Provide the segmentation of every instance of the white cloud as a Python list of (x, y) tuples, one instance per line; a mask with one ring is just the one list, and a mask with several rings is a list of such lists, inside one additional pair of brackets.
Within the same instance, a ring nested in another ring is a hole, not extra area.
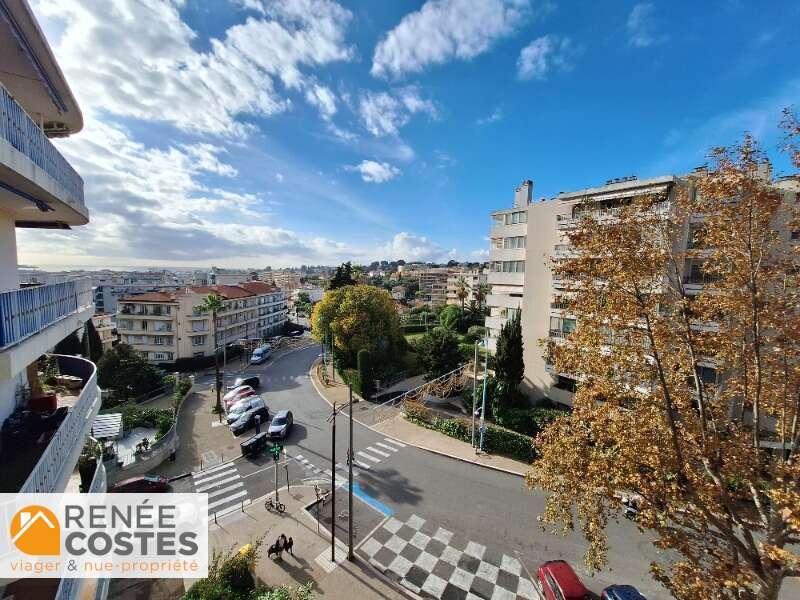
[(490, 254), (489, 249), (477, 249), (470, 252), (469, 257), (477, 261), (481, 261), (482, 262), (488, 260)]
[(419, 113), (425, 114), (434, 119), (438, 117), (438, 112), (435, 105), (431, 100), (423, 98), (417, 86), (407, 86), (391, 92), (367, 92), (361, 95), (358, 108), (361, 119), (366, 129), (374, 136), (391, 135), (397, 135), (400, 129), (410, 121), (412, 115)]
[(426, 66), (445, 63), (452, 59), (469, 60), (485, 52), (498, 40), (509, 35), (524, 24), (530, 15), (530, 0), (428, 0), (420, 9), (405, 16), (376, 46), (371, 72), (375, 76), (393, 76), (422, 71)]
[(180, 18), (181, 0), (156, 1), (152, 0), (35, 0), (35, 10), (48, 32), (56, 55), (85, 113), (98, 109), (120, 116), (171, 123), (185, 131), (242, 136), (249, 128), (236, 119), (242, 115), (268, 116), (288, 109), (292, 102), (287, 92), (303, 90), (309, 76), (305, 71), (336, 61), (350, 60), (355, 54), (345, 41), (345, 31), (352, 17), (351, 13), (331, 0), (290, 0), (280, 3), (246, 2), (251, 8), (260, 7), (261, 17), (249, 16), (245, 22), (229, 27), (222, 39), (211, 39), (209, 51), (199, 52), (192, 47), (198, 35)]
[(447, 250), (423, 236), (419, 236), (408, 232), (399, 232), (388, 243), (378, 248), (378, 255), (389, 260), (398, 260), (402, 259), (408, 261), (440, 262), (449, 260), (457, 254), (455, 249)]
[(396, 167), (385, 162), (378, 162), (370, 160), (364, 160), (360, 164), (344, 167), (349, 171), (359, 172), (362, 178), (365, 182), (378, 183), (383, 183), (391, 180), (400, 175), (401, 171)]
[(574, 44), (569, 37), (561, 37), (556, 35), (548, 34), (534, 40), (521, 50), (517, 63), (517, 71), (519, 79), (524, 80), (534, 79), (543, 81), (552, 70), (568, 71), (573, 68), (573, 59), (582, 52), (582, 48)]
[(317, 108), (322, 118), (327, 121), (337, 112), (336, 98), (333, 92), (325, 86), (314, 83), (306, 90), (305, 98), (311, 105)]
[(647, 47), (664, 41), (667, 37), (657, 34), (654, 14), (655, 10), (654, 4), (649, 2), (640, 2), (634, 6), (629, 15), (626, 24), (629, 45), (640, 48)]
[(489, 114), (476, 120), (476, 124), (480, 126), (486, 125), (501, 121), (504, 117), (504, 112), (502, 107), (498, 106)]
[(275, 178), (277, 182), (282, 183), (284, 180), (284, 176), (282, 173), (278, 172), (275, 173)]

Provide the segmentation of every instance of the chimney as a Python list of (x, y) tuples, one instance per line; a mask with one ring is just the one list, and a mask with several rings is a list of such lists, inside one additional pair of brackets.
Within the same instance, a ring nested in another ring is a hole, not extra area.
[(522, 182), (515, 190), (514, 205), (515, 208), (520, 207), (525, 207), (531, 203), (532, 198), (533, 184), (532, 180), (529, 179)]

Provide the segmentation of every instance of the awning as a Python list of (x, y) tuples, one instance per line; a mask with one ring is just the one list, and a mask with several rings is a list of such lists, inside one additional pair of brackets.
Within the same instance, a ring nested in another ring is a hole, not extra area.
[(122, 437), (123, 432), (122, 417), (122, 413), (111, 413), (109, 414), (100, 414), (96, 416), (92, 426), (92, 436), (96, 439), (117, 439)]

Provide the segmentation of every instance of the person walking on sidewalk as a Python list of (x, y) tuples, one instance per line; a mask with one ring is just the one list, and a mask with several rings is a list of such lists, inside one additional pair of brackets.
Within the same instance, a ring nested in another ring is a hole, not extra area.
[(290, 536), (284, 547), (285, 550), (289, 552), (289, 553), (293, 558), (293, 538)]

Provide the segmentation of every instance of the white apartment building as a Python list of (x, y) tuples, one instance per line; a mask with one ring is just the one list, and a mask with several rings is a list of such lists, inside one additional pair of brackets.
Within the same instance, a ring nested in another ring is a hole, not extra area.
[(476, 291), (480, 285), (487, 285), (488, 281), (488, 274), (480, 270), (457, 272), (449, 274), (446, 284), (446, 303), (449, 305), (456, 305), (461, 306), (462, 302), (458, 296), (458, 292), (460, 288), (460, 279), (463, 279), (466, 284), (468, 294), (464, 302), (468, 307), (473, 302), (477, 303), (476, 296)]
[(102, 347), (104, 352), (112, 349), (116, 341), (116, 333), (115, 335), (116, 325), (114, 322), (114, 315), (108, 314), (95, 314), (92, 318), (93, 323), (101, 341)]
[[(523, 383), (524, 391), (533, 399), (546, 398), (570, 406), (577, 382), (575, 375), (555, 372), (538, 341), (549, 338), (558, 343), (577, 326), (576, 316), (570, 313), (567, 301), (569, 293), (566, 289), (568, 282), (553, 278), (550, 266), (550, 257), (569, 256), (570, 248), (565, 232), (575, 225), (587, 212), (602, 220), (615, 218), (620, 204), (633, 197), (648, 194), (662, 194), (666, 197), (662, 209), (666, 217), (674, 209), (677, 195), (681, 188), (691, 187), (691, 176), (682, 177), (669, 175), (640, 180), (632, 177), (609, 181), (604, 185), (571, 192), (562, 192), (553, 199), (534, 203), (528, 209), (527, 271), (522, 308), (525, 374)], [(688, 294), (700, 292), (704, 284), (704, 277), (695, 261), (687, 260), (683, 267), (683, 280)], [(677, 248), (687, 248), (692, 238), (691, 231), (693, 220), (683, 226), (682, 238), (675, 241)], [(714, 383), (718, 378), (713, 361), (701, 366), (701, 377)], [(789, 193), (798, 193), (800, 188), (796, 182), (786, 181), (777, 185)], [(800, 232), (782, 232), (787, 240), (799, 237)], [(703, 219), (698, 216), (691, 219)]]
[[(83, 127), (81, 111), (30, 8), (25, 0), (0, 1), (0, 421), (3, 426), (0, 454), (3, 466), (0, 491), (39, 493), (76, 491), (76, 464), (101, 403), (94, 364), (86, 359), (68, 356), (55, 356), (61, 376), (70, 376), (75, 388), (67, 393), (39, 393), (38, 359), (74, 330), (79, 330), (94, 312), (89, 279), (74, 279), (42, 285), (21, 287), (18, 273), (17, 228), (64, 229), (89, 223), (89, 214), (84, 199), (82, 179), (48, 138), (72, 135)], [(22, 579), (0, 583), (1, 597), (71, 600), (79, 596), (103, 599), (107, 594), (108, 580), (53, 579), (47, 580)], [(50, 412), (52, 428), (46, 435), (30, 436), (30, 420), (21, 409), (44, 410), (58, 406), (58, 411)], [(105, 468), (99, 464), (88, 491), (97, 493), (106, 489)]]
[(283, 291), (269, 284), (258, 281), (249, 281), (237, 285), (193, 286), (174, 291), (146, 293), (122, 298), (117, 316), (117, 329), (121, 342), (131, 345), (154, 363), (170, 363), (182, 358), (214, 356), (214, 332), (210, 314), (198, 308), (209, 294), (217, 294), (224, 300), (224, 310), (217, 315), (217, 344), (222, 347), (243, 339), (262, 338), (279, 333), (287, 319), (286, 297)]
[(227, 269), (212, 266), (211, 270), (207, 276), (207, 280), (210, 285), (235, 285), (255, 279), (255, 272), (241, 269)]
[(516, 188), (512, 208), (491, 212), (492, 226), (490, 233), (489, 268), (487, 280), (491, 290), (486, 302), (489, 313), (485, 322), (488, 332), (489, 349), (493, 352), (496, 347), (496, 341), (502, 326), (517, 312), (521, 310), (525, 280), (526, 252), (528, 228), (528, 209), (532, 199), (533, 185), (532, 180), (525, 180)]

